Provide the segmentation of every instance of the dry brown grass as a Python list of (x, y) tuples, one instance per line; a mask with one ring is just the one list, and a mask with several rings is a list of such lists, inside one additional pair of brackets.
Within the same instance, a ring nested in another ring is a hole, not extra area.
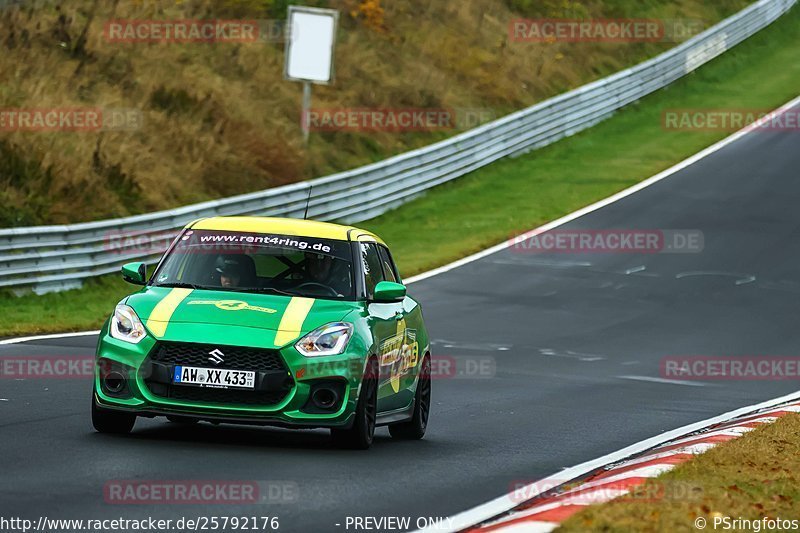
[[(0, 226), (73, 222), (155, 210), (274, 186), (353, 167), (438, 140), (451, 133), (314, 133), (309, 148), (303, 147), (299, 125), (301, 86), (282, 80), (283, 47), (282, 43), (162, 44), (107, 43), (102, 31), (108, 19), (271, 18), (276, 0), (136, 0), (29, 0), (27, 5), (0, 10), (0, 108), (91, 107), (140, 109), (144, 126), (134, 132), (5, 132), (0, 142)], [(565, 16), (694, 17), (713, 22), (747, 4), (746, 0), (727, 0), (708, 6), (700, 0), (545, 3), (532, 12), (513, 11), (500, 0), (464, 0), (456, 2), (349, 0), (320, 0), (317, 4), (338, 8), (342, 14), (337, 44), (335, 85), (314, 88), (314, 107), (412, 107), (489, 108), (497, 117), (639, 61), (671, 45), (665, 44), (510, 43), (506, 36), (509, 19), (524, 15)]]
[(635, 531), (648, 532), (671, 531), (700, 531), (694, 526), (696, 518), (706, 519), (705, 531), (740, 530), (750, 531), (767, 530), (763, 524), (747, 527), (747, 523), (729, 524), (734, 527), (724, 528), (725, 522), (718, 522), (714, 529), (714, 519), (721, 520), (726, 517), (759, 520), (775, 518), (800, 520), (800, 416), (790, 413), (771, 425), (762, 426), (740, 438), (721, 445), (658, 478), (650, 480), (629, 495), (602, 505), (592, 506), (568, 519), (557, 531), (561, 533), (591, 531)]

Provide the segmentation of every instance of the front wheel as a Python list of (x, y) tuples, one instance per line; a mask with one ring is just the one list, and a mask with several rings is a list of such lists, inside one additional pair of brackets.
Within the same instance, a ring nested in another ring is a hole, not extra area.
[(333, 443), (340, 447), (352, 449), (368, 449), (373, 441), (376, 422), (378, 379), (378, 364), (376, 359), (370, 359), (362, 382), (361, 391), (357, 404), (354, 423), (350, 429), (331, 429)]
[(431, 363), (430, 356), (426, 355), (423, 360), (420, 370), (419, 379), (415, 396), (415, 403), (413, 415), (410, 421), (396, 424), (389, 425), (389, 431), (391, 436), (396, 439), (411, 440), (417, 440), (422, 439), (426, 431), (429, 416), (431, 397)]
[(97, 405), (93, 396), (92, 401), (92, 420), (93, 426), (96, 431), (101, 433), (120, 434), (127, 434), (133, 429), (136, 419), (136, 415), (111, 410), (103, 409)]

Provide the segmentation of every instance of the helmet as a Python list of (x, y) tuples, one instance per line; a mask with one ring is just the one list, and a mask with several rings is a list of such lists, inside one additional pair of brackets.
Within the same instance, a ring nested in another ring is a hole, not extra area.
[(228, 276), (242, 277), (245, 272), (245, 266), (243, 262), (239, 257), (233, 256), (219, 256), (216, 261), (216, 271), (221, 274)]

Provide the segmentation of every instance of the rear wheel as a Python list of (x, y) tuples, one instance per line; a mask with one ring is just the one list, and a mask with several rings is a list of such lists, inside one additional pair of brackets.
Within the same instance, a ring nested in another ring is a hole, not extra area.
[(334, 444), (340, 447), (352, 449), (368, 449), (373, 442), (377, 409), (378, 364), (376, 359), (371, 359), (368, 363), (361, 387), (361, 392), (357, 404), (354, 423), (350, 429), (332, 429), (331, 433)]
[(133, 429), (136, 419), (136, 415), (101, 408), (97, 405), (93, 394), (92, 403), (92, 420), (93, 426), (96, 431), (101, 433), (122, 434), (127, 434)]
[(423, 360), (420, 370), (419, 380), (415, 396), (415, 403), (413, 415), (410, 421), (396, 424), (389, 425), (389, 431), (391, 436), (396, 439), (413, 440), (417, 440), (422, 439), (426, 431), (429, 416), (431, 397), (431, 363), (430, 356), (426, 355)]

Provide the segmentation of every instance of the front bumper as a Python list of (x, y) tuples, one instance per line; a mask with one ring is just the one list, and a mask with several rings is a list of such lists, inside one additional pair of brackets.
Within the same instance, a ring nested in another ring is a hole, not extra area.
[[(95, 377), (95, 403), (102, 408), (126, 412), (146, 417), (180, 415), (218, 422), (304, 428), (324, 427), (346, 428), (352, 425), (366, 359), (366, 349), (354, 338), (343, 355), (329, 357), (307, 358), (299, 354), (292, 344), (276, 349), (285, 365), (283, 378), (276, 380), (275, 372), (270, 376), (259, 375), (258, 386), (263, 386), (265, 393), (279, 385), (283, 388), (273, 399), (258, 403), (237, 401), (235, 395), (220, 401), (220, 395), (211, 395), (215, 400), (198, 400), (197, 394), (175, 398), (164, 392), (164, 375), (172, 375), (168, 367), (153, 364), (151, 357), (159, 345), (150, 335), (136, 345), (113, 339), (108, 333), (106, 324), (101, 333), (97, 349), (97, 361)], [(324, 412), (312, 405), (310, 392), (321, 384), (330, 384), (341, 393), (336, 405)], [(115, 371), (125, 376), (127, 382), (122, 393), (111, 393), (101, 380), (110, 371)]]

